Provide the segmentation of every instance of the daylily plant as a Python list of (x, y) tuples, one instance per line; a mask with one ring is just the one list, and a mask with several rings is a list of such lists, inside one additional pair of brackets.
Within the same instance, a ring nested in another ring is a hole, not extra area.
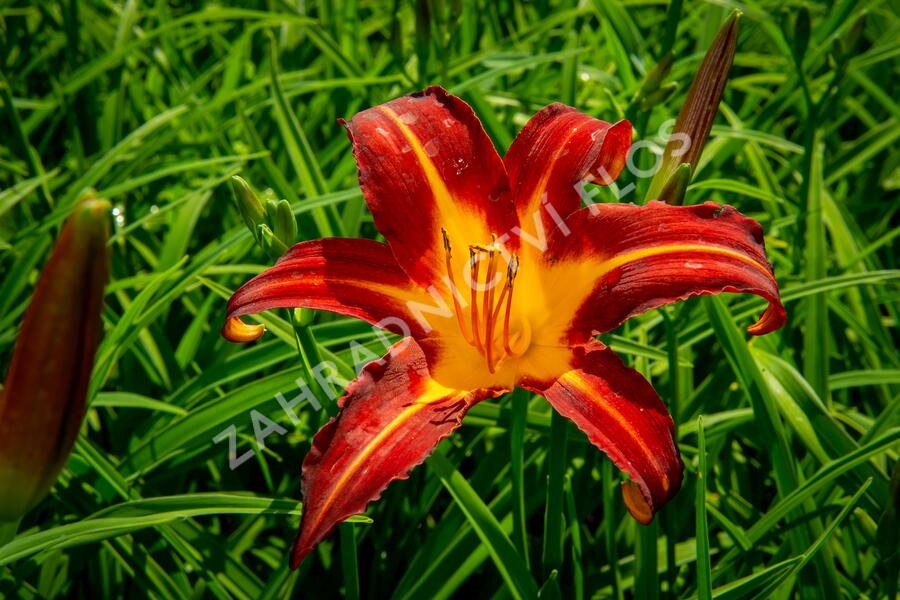
[(296, 244), (272, 267), (242, 286), (230, 299), (224, 336), (235, 341), (249, 341), (262, 335), (262, 326), (244, 323), (239, 316), (279, 307), (306, 307), (346, 314), (405, 335), (383, 358), (366, 366), (339, 402), (340, 414), (317, 433), (302, 468), (303, 514), (291, 561), (293, 568), (345, 518), (363, 511), (394, 480), (403, 478), (459, 425), (468, 408), (482, 400), (503, 395), (518, 386), (544, 396), (560, 414), (570, 419), (629, 477), (622, 490), (630, 514), (644, 524), (680, 489), (683, 467), (675, 442), (672, 418), (649, 382), (594, 337), (647, 310), (694, 295), (736, 292), (757, 294), (768, 301), (768, 309), (748, 331), (756, 336), (778, 329), (786, 320), (776, 281), (765, 253), (762, 227), (730, 207), (707, 203), (693, 206), (598, 204), (582, 207), (584, 183), (609, 184), (622, 171), (633, 132), (628, 121), (609, 124), (557, 103), (542, 109), (527, 123), (502, 160), (469, 105), (440, 88), (434, 87), (363, 111), (345, 123), (359, 169), (360, 186), (385, 243), (362, 239), (323, 239)]

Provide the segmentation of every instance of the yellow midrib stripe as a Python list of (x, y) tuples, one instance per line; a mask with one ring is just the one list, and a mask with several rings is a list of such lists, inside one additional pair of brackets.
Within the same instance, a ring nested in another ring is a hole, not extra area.
[[(580, 390), (585, 396), (589, 398), (608, 415), (612, 417), (636, 442), (647, 459), (661, 479), (663, 483), (664, 492), (667, 492), (669, 488), (669, 479), (667, 475), (661, 468), (656, 456), (644, 445), (632, 426), (621, 414), (609, 408), (602, 403), (603, 399), (593, 388), (589, 386), (588, 382), (576, 372), (571, 371), (564, 374), (561, 378), (570, 382), (572, 386)], [(630, 401), (625, 397), (626, 402)], [(593, 401), (596, 397), (597, 401)]]
[(413, 151), (416, 155), (417, 159), (425, 174), (431, 188), (439, 203), (443, 208), (445, 202), (450, 203), (452, 198), (434, 163), (425, 151), (419, 139), (399, 117), (392, 109), (382, 105), (378, 107), (398, 128), (409, 143)]
[[(377, 448), (382, 442), (413, 416), (436, 401), (445, 398), (450, 390), (430, 380), (426, 389), (412, 404), (406, 408), (371, 440), (345, 470), (324, 502), (316, 519), (310, 526), (313, 530), (320, 523), (327, 510), (350, 477), (356, 472), (359, 467)], [(465, 391), (457, 394), (450, 400), (453, 401), (464, 396)]]
[(596, 277), (600, 277), (625, 264), (649, 257), (678, 252), (702, 252), (727, 256), (737, 259), (753, 266), (766, 275), (771, 280), (775, 281), (767, 268), (755, 260), (737, 251), (717, 246), (698, 244), (669, 244), (638, 249), (616, 255), (599, 263)]

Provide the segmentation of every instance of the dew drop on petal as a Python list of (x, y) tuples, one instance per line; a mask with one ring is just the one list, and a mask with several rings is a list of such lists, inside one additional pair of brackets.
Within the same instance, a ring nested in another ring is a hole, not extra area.
[(423, 148), (428, 157), (432, 157), (436, 156), (439, 152), (439, 143), (435, 140), (429, 140), (424, 146)]
[(704, 268), (704, 264), (696, 262), (690, 262), (690, 261), (684, 263), (684, 267), (690, 269), (700, 269)]
[(449, 118), (445, 118), (443, 121), (443, 125), (448, 129), (452, 128), (454, 122), (453, 120)]
[(385, 137), (389, 137), (389, 132), (383, 128), (381, 127), (376, 127), (376, 132), (382, 136)]
[(401, 149), (402, 154), (403, 153), (407, 153), (410, 152), (412, 148), (411, 147), (409, 144), (405, 144)]
[(415, 123), (417, 120), (417, 115), (412, 112), (407, 112), (400, 115), (400, 120), (404, 123), (409, 125)]

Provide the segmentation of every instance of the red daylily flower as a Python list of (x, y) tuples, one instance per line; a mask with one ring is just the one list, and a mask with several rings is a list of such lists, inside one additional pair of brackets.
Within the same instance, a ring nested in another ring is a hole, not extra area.
[(360, 512), (394, 480), (402, 479), (457, 427), (470, 406), (520, 386), (544, 396), (558, 412), (571, 420), (631, 478), (622, 490), (630, 513), (644, 524), (681, 486), (683, 465), (673, 437), (673, 421), (651, 384), (592, 336), (613, 329), (630, 317), (692, 295), (736, 292), (757, 294), (770, 304), (750, 333), (759, 335), (778, 329), (786, 320), (772, 268), (766, 257), (761, 226), (732, 208), (709, 203), (693, 206), (605, 204), (582, 208), (581, 181), (608, 184), (622, 171), (632, 136), (628, 121), (608, 124), (560, 104), (549, 105), (531, 118), (502, 160), (469, 105), (437, 87), (363, 111), (345, 123), (358, 165), (360, 183), (376, 225), (388, 243), (359, 239), (324, 239), (296, 244), (274, 266), (241, 287), (230, 299), (224, 336), (239, 342), (257, 338), (263, 329), (243, 323), (239, 316), (273, 308), (306, 307), (349, 315), (407, 335), (380, 360), (367, 365), (339, 402), (341, 413), (318, 432), (302, 468), (303, 515), (291, 562), (294, 568), (340, 521)]

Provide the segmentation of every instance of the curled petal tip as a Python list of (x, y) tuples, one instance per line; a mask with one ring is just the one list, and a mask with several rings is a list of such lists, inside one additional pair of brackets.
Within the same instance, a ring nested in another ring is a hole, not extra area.
[(647, 525), (652, 521), (654, 514), (652, 507), (645, 497), (639, 486), (633, 480), (627, 480), (622, 482), (622, 491), (625, 504), (629, 512), (633, 518), (643, 525)]
[(232, 317), (227, 319), (221, 330), (223, 337), (232, 342), (237, 343), (246, 343), (254, 341), (260, 338), (265, 333), (265, 327), (260, 324), (248, 324), (244, 322), (238, 317)]
[(756, 336), (768, 334), (782, 327), (786, 321), (786, 313), (784, 307), (779, 303), (772, 303), (763, 314), (756, 323), (747, 328), (748, 334)]

